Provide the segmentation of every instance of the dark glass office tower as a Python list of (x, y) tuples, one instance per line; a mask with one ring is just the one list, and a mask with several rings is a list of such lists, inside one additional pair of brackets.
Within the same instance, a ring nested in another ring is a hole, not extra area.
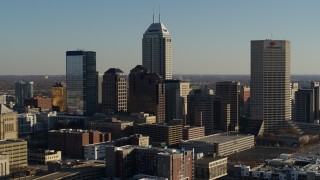
[(141, 65), (138, 65), (130, 71), (129, 78), (129, 90), (128, 107), (128, 112), (132, 113), (136, 113), (145, 112), (155, 115), (157, 119), (157, 123), (165, 122), (166, 118), (165, 117), (165, 85), (162, 77), (157, 73), (149, 73), (145, 67)]
[(21, 108), (24, 107), (24, 103), (25, 99), (29, 99), (34, 97), (34, 83), (32, 82), (26, 82), (20, 81), (15, 83), (15, 97), (16, 99), (15, 104), (16, 102), (15, 107)]
[(97, 87), (98, 83), (97, 83), (96, 60), (96, 52), (79, 50), (80, 51), (66, 51), (66, 74), (67, 96), (67, 110), (68, 114), (81, 115), (91, 115), (96, 112), (97, 108)]
[(106, 113), (118, 112), (123, 111), (123, 112), (127, 111), (127, 86), (126, 77), (125, 73), (121, 70), (117, 68), (111, 68), (105, 72), (103, 76), (102, 95), (102, 112), (108, 114)]

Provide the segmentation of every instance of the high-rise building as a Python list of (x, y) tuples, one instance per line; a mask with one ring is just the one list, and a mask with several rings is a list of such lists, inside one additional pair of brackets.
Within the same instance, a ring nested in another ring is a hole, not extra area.
[(96, 52), (79, 50), (80, 51), (66, 51), (66, 74), (67, 96), (67, 110), (68, 114), (81, 115), (90, 115), (96, 112), (97, 108), (97, 104), (98, 98), (97, 93), (97, 87), (98, 83), (97, 83), (96, 60)]
[(312, 89), (300, 89), (296, 92), (295, 97), (296, 101), (295, 106), (295, 116), (294, 120), (298, 122), (313, 123), (314, 121), (314, 90)]
[(150, 113), (156, 116), (158, 122), (164, 122), (166, 118), (165, 117), (165, 85), (161, 76), (157, 73), (149, 73), (145, 67), (140, 65), (138, 65), (130, 71), (129, 80), (129, 91), (128, 108), (128, 112), (134, 113), (145, 112)]
[(17, 139), (18, 137), (18, 120), (17, 113), (10, 109), (5, 106), (6, 105), (0, 104), (0, 140), (9, 139)]
[(24, 107), (24, 101), (25, 99), (29, 99), (33, 97), (34, 97), (34, 83), (32, 82), (26, 82), (28, 83), (21, 81), (15, 83), (15, 94), (16, 102), (15, 106), (19, 108)]
[(299, 89), (299, 85), (296, 81), (295, 83), (290, 83), (291, 89), (291, 100), (290, 98), (291, 102), (291, 108), (292, 116), (291, 114), (293, 121), (296, 116), (295, 107), (296, 100), (295, 95), (296, 93)]
[(239, 104), (240, 86), (240, 82), (230, 81), (223, 81), (221, 82), (217, 82), (216, 85), (216, 95), (221, 96), (223, 101), (223, 104), (230, 104), (230, 125), (229, 130), (234, 131), (238, 131), (239, 129)]
[(239, 105), (240, 117), (246, 117), (250, 115), (250, 87), (248, 86), (242, 86), (240, 90), (240, 96)]
[(314, 91), (314, 119), (317, 121), (319, 121), (320, 115), (320, 83), (318, 82), (311, 82), (311, 87)]
[(103, 89), (102, 91), (103, 79), (103, 74), (98, 73), (98, 102), (101, 106), (102, 102), (102, 93)]
[(154, 73), (158, 73), (165, 79), (172, 79), (172, 45), (171, 36), (167, 28), (161, 23), (159, 18), (159, 23), (155, 23), (153, 22), (145, 32), (143, 36), (142, 43), (142, 64), (147, 68), (149, 72)]
[(250, 111), (252, 122), (258, 122), (261, 124), (259, 133), (266, 133), (275, 132), (281, 129), (286, 129), (289, 127), (287, 121), (291, 120), (290, 85), (290, 42), (283, 40), (257, 40), (255, 41), (251, 41), (251, 94), (250, 104), (251, 104)]
[(199, 91), (195, 91), (188, 96), (188, 120), (187, 124), (194, 126), (205, 126), (205, 135), (213, 134), (216, 130), (220, 130), (227, 131), (230, 123), (230, 105), (223, 103), (222, 97), (211, 94), (205, 91), (197, 92)]
[(166, 94), (166, 110), (165, 108), (166, 116), (166, 121), (170, 121), (174, 119), (183, 119), (185, 124), (186, 117), (187, 113), (187, 96), (189, 95), (190, 89), (190, 82), (178, 80), (166, 80), (165, 83), (166, 91), (165, 96)]
[(66, 87), (64, 83), (60, 82), (61, 83), (56, 83), (52, 88), (52, 108), (54, 111), (61, 112), (65, 112), (66, 110), (66, 97), (67, 93), (66, 91)]
[(121, 70), (116, 68), (111, 68), (105, 72), (103, 76), (103, 88), (102, 95), (103, 93), (102, 108), (102, 112), (105, 113), (110, 113), (114, 112), (127, 111), (127, 86), (126, 77), (125, 73)]

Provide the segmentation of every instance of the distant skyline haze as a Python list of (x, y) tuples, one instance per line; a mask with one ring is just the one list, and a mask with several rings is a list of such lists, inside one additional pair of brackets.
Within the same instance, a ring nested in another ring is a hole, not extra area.
[(158, 6), (161, 5), (161, 20), (170, 31), (172, 42), (172, 64), (173, 74), (220, 74), (228, 75), (243, 74), (250, 74), (250, 41), (267, 39), (286, 40), (291, 41), (291, 74), (319, 74), (320, 58), (318, 41), (319, 37), (320, 27), (318, 20), (320, 16), (320, 1), (316, 0), (299, 1), (295, 0), (282, 0), (259, 1), (247, 0), (239, 2), (229, 0), (223, 1), (214, 1), (210, 0), (196, 1), (187, 0), (183, 1), (155, 0), (150, 1), (146, 0), (136, 1), (70, 0), (42, 1), (38, 0), (22, 1), (0, 1), (0, 75), (65, 75), (66, 71), (65, 63), (66, 59), (65, 52), (80, 49), (88, 51), (95, 51), (97, 56), (97, 70), (102, 74), (110, 68), (121, 68), (126, 74), (137, 65), (142, 63), (142, 40), (143, 34), (152, 22), (153, 6), (155, 15), (155, 22), (158, 22)]

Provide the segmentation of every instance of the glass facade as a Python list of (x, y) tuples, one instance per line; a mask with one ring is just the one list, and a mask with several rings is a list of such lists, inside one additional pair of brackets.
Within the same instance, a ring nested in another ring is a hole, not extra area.
[(96, 52), (87, 51), (68, 51), (66, 59), (66, 72), (67, 94), (67, 111), (69, 114), (84, 115), (90, 115), (96, 112), (97, 102), (97, 84), (96, 61)]
[(24, 82), (20, 81), (15, 83), (15, 94), (16, 102), (15, 106), (21, 108), (19, 107), (24, 107), (24, 101), (25, 99), (29, 99), (33, 97), (34, 97), (34, 86), (33, 88), (34, 83), (32, 82)]

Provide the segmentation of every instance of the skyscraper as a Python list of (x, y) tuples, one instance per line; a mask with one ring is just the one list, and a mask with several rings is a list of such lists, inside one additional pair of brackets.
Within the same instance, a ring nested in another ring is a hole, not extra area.
[[(181, 119), (185, 120), (186, 118), (187, 112), (187, 96), (189, 95), (190, 89), (190, 82), (178, 80), (167, 80), (165, 81), (166, 93), (166, 117), (167, 121), (171, 121), (174, 119)], [(185, 121), (183, 122), (185, 125)]]
[(258, 40), (254, 41), (251, 41), (251, 98), (250, 102), (251, 104), (251, 117), (254, 122), (262, 122), (259, 133), (266, 133), (275, 132), (281, 129), (287, 129), (288, 125), (287, 121), (291, 119), (291, 111), (290, 96), (291, 92), (290, 83), (290, 42), (283, 40)]
[(295, 94), (296, 101), (295, 106), (295, 116), (294, 120), (298, 122), (313, 123), (315, 115), (314, 114), (314, 90), (312, 89), (299, 89)]
[(319, 121), (320, 115), (320, 83), (318, 82), (311, 82), (311, 87), (314, 91), (314, 119), (317, 121)]
[(167, 28), (161, 23), (160, 18), (158, 23), (153, 22), (145, 32), (143, 36), (142, 43), (142, 62), (143, 66), (147, 68), (149, 72), (154, 73), (158, 73), (165, 79), (172, 79), (172, 43), (170, 34)]
[(240, 82), (230, 81), (224, 81), (220, 82), (217, 82), (216, 85), (216, 95), (221, 96), (224, 104), (230, 104), (230, 125), (229, 130), (234, 131), (238, 131), (239, 127), (239, 106), (240, 86)]
[(249, 86), (243, 85), (240, 89), (239, 107), (239, 111), (240, 117), (246, 117), (250, 115), (250, 111), (249, 113), (250, 107), (250, 88)]
[(161, 76), (157, 73), (149, 73), (147, 69), (140, 65), (138, 65), (130, 71), (129, 78), (129, 91), (128, 108), (128, 112), (134, 113), (137, 112), (146, 112), (155, 115), (158, 123), (166, 121), (165, 114), (165, 85)]
[(96, 112), (97, 108), (97, 103), (98, 99), (97, 94), (97, 87), (98, 83), (97, 83), (96, 60), (96, 52), (79, 50), (77, 51), (66, 51), (66, 74), (67, 96), (67, 111), (69, 114), (82, 115), (90, 115)]
[(26, 82), (20, 81), (15, 83), (15, 94), (16, 102), (15, 106), (20, 108), (23, 107), (24, 107), (24, 100), (26, 99), (30, 99), (30, 98), (34, 97), (34, 83), (32, 82)]
[(102, 111), (103, 113), (107, 113), (123, 111), (127, 111), (127, 85), (125, 73), (121, 70), (117, 68), (111, 68), (105, 72), (103, 76), (102, 104)]
[(212, 134), (216, 131), (227, 131), (230, 123), (230, 104), (224, 104), (221, 96), (214, 95), (209, 93), (209, 91), (203, 90), (195, 90), (188, 95), (188, 124), (194, 126), (205, 126), (205, 134), (208, 135)]

